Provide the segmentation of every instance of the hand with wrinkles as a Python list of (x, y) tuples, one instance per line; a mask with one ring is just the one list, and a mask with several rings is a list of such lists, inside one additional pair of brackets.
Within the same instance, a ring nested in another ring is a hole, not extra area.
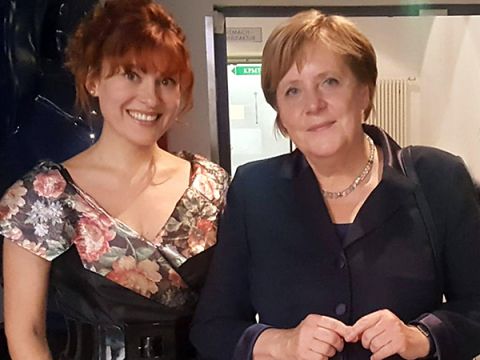
[(381, 360), (396, 354), (407, 360), (420, 358), (428, 356), (430, 348), (429, 339), (419, 331), (416, 327), (407, 325), (394, 314), (391, 311), (383, 309), (369, 314), (361, 318), (352, 326), (351, 331), (345, 338), (345, 341), (350, 342), (361, 341), (362, 345), (365, 349), (369, 349), (372, 353), (371, 360)]
[(330, 317), (321, 315), (309, 314), (297, 327), (290, 329), (268, 329), (261, 334), (257, 340), (254, 349), (254, 360), (268, 359), (289, 360), (293, 359), (324, 360), (332, 358), (337, 352), (341, 352), (344, 347), (344, 338), (352, 329), (340, 321)]

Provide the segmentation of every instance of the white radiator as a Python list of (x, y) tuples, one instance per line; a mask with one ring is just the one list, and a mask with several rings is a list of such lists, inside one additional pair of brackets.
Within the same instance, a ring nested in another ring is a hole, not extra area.
[(370, 124), (376, 125), (382, 128), (395, 140), (402, 146), (409, 145), (407, 128), (408, 92), (408, 84), (409, 80), (405, 79), (379, 79), (377, 83), (376, 91), (374, 99), (374, 106), (370, 116), (366, 122)]

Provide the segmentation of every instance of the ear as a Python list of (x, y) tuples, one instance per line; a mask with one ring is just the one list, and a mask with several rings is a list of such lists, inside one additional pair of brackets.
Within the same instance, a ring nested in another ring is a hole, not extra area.
[(90, 72), (89, 73), (85, 83), (85, 87), (88, 93), (93, 97), (97, 97), (98, 82), (98, 78), (95, 76)]
[(365, 84), (361, 84), (360, 87), (360, 103), (362, 111), (365, 111), (367, 108), (370, 102), (370, 90), (369, 86)]
[(285, 137), (289, 137), (288, 132), (288, 131), (284, 125), (283, 125), (282, 121), (278, 112), (276, 117), (275, 122), (276, 127), (280, 133), (281, 134)]

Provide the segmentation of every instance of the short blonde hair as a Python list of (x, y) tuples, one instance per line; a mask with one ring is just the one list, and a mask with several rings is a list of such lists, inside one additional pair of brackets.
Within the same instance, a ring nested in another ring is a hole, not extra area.
[[(365, 120), (369, 115), (373, 106), (373, 98), (375, 91), (377, 75), (376, 55), (373, 47), (370, 42), (351, 21), (341, 16), (327, 15), (317, 10), (312, 9), (296, 14), (284, 23), (275, 28), (267, 40), (262, 55), (262, 72), (261, 79), (263, 92), (268, 103), (277, 111), (276, 94), (278, 84), (295, 62), (300, 69), (304, 58), (304, 53), (308, 44), (320, 42), (332, 51), (342, 56), (358, 81), (368, 86), (369, 92), (369, 103), (364, 112)], [(286, 131), (277, 115), (276, 126), (282, 134), (286, 136)]]

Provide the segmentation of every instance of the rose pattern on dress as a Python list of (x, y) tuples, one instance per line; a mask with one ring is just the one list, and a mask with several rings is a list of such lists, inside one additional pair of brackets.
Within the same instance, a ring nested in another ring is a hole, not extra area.
[(23, 180), (19, 180), (12, 185), (0, 201), (0, 221), (7, 220), (18, 213), (19, 209), (23, 207), (25, 204), (24, 196), (27, 194), (27, 190), (24, 186)]
[(14, 184), (0, 202), (0, 233), (24, 248), (48, 260), (53, 260), (74, 245), (86, 270), (95, 272), (114, 282), (139, 294), (172, 308), (180, 307), (187, 303), (194, 303), (197, 297), (196, 292), (189, 288), (177, 271), (178, 267), (191, 257), (214, 245), (217, 226), (217, 218), (223, 208), (229, 180), (228, 174), (218, 166), (199, 156), (186, 153), (176, 154), (191, 163), (190, 185), (179, 200), (176, 207), (157, 237), (151, 242), (141, 237), (135, 231), (111, 216), (75, 183), (62, 165), (47, 161), (39, 164), (21, 180)]
[(110, 247), (108, 243), (115, 238), (117, 234), (113, 229), (98, 218), (97, 219), (83, 215), (78, 221), (76, 229), (76, 234), (73, 242), (76, 244), (80, 257), (88, 263), (98, 261), (103, 254), (107, 253)]
[(181, 253), (185, 256), (190, 257), (203, 251), (211, 246), (215, 244), (216, 229), (215, 224), (211, 221), (203, 219), (199, 219), (196, 227), (193, 227), (187, 240), (188, 247)]
[(52, 198), (56, 199), (63, 193), (66, 186), (66, 181), (63, 177), (58, 170), (52, 170), (44, 173), (37, 174), (33, 183), (33, 187), (39, 196), (46, 198)]
[(150, 298), (154, 294), (158, 293), (158, 287), (156, 284), (163, 278), (159, 272), (159, 265), (155, 262), (148, 259), (143, 260), (137, 263), (133, 256), (124, 256), (114, 262), (112, 266), (113, 270), (106, 275), (107, 278), (146, 297)]

